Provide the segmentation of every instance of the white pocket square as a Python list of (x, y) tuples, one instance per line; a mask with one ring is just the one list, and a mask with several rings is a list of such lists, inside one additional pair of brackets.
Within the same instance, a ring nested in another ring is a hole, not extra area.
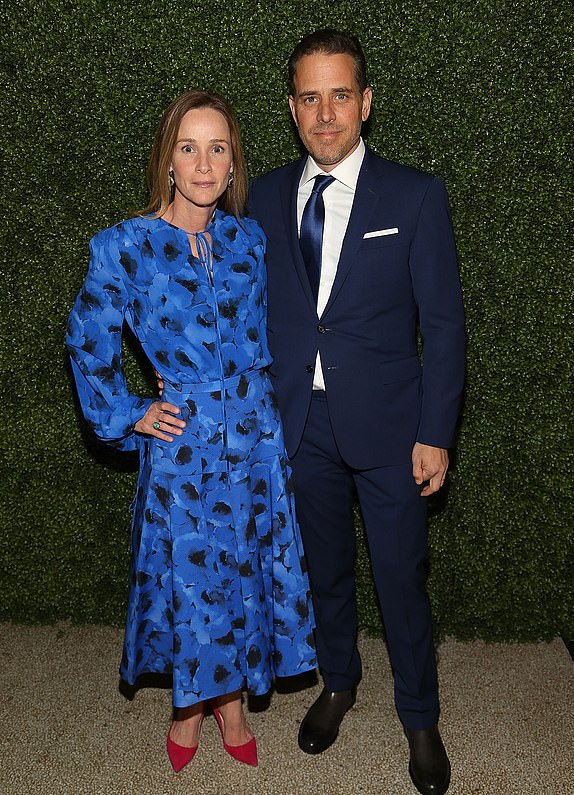
[(395, 227), (391, 228), (368, 232), (364, 234), (363, 239), (372, 238), (383, 236), (398, 234), (399, 233), (399, 229)]

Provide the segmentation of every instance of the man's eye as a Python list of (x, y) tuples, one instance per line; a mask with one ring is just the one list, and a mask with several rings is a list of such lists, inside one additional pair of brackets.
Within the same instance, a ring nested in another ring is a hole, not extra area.
[(342, 101), (346, 100), (348, 97), (348, 95), (346, 94), (339, 94), (335, 96), (337, 100)]
[(313, 97), (306, 97), (303, 99), (303, 103), (306, 104), (311, 104), (315, 102), (317, 98)]

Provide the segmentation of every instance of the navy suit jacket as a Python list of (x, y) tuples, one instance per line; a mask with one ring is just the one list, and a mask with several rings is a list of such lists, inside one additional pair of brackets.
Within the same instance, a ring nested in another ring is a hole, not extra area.
[[(414, 441), (448, 449), (453, 443), (464, 378), (464, 317), (454, 239), (446, 189), (440, 179), (379, 157), (367, 150), (359, 175), (355, 197), (329, 301), (319, 319), (299, 246), (296, 214), (298, 186), (306, 157), (255, 179), (250, 187), (249, 214), (260, 222), (267, 236), (268, 310), (268, 339), (273, 362), (270, 370), (281, 411), (288, 455), (294, 456), (300, 444), (310, 403), (316, 354), (320, 351), (332, 426), (340, 452), (350, 466), (362, 469), (410, 462)], [(364, 237), (368, 232), (399, 230), (385, 235)], [(422, 363), (418, 348), (418, 327), (423, 340)]]

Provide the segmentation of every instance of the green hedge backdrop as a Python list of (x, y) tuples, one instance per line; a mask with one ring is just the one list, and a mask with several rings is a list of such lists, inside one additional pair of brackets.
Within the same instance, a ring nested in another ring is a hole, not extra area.
[[(367, 0), (295, 2), (256, 0), (184, 3), (40, 0), (0, 0), (1, 35), (2, 279), (2, 444), (0, 562), (0, 620), (47, 622), (68, 617), (76, 621), (122, 624), (126, 593), (130, 502), (135, 482), (135, 462), (96, 444), (79, 421), (63, 347), (64, 322), (87, 269), (87, 241), (95, 231), (119, 220), (145, 202), (145, 167), (155, 126), (168, 101), (191, 86), (218, 89), (234, 104), (241, 122), (250, 172), (253, 176), (298, 156), (298, 143), (287, 114), (285, 62), (300, 35), (318, 27), (337, 26), (358, 34), (366, 52), (376, 99), (367, 143), (380, 154), (443, 176), (451, 196), (468, 321), (468, 381), (460, 436), (447, 494), (431, 503), (431, 595), (439, 633), (504, 640), (548, 638), (560, 632), (574, 638), (571, 397), (572, 389), (570, 222), (567, 216), (569, 159), (572, 27), (569, 2), (470, 0), (426, 2)], [(376, 627), (379, 619), (358, 522), (361, 620)], [(127, 354), (127, 370), (132, 387), (149, 393), (150, 381), (134, 354)]]

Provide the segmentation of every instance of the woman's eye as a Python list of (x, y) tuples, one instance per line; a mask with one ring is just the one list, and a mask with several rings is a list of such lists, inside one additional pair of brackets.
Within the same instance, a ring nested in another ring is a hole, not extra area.
[(191, 145), (184, 145), (182, 149), (183, 152), (186, 153), (192, 153), (193, 151), (193, 147), (192, 149)]
[(223, 146), (219, 145), (215, 145), (213, 148), (213, 152), (217, 154), (222, 153), (224, 153), (225, 150)]

